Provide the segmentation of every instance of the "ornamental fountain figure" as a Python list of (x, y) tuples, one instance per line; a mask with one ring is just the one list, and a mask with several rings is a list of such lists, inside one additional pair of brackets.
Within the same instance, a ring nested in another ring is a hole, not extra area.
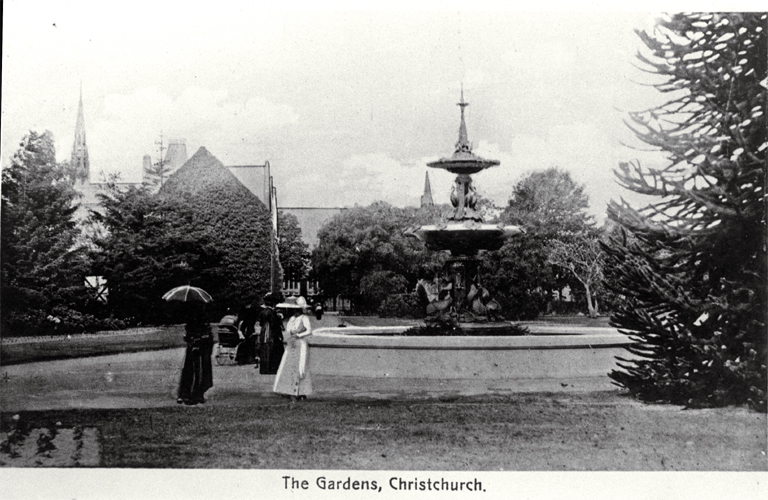
[(436, 279), (437, 296), (427, 305), (426, 326), (449, 325), (453, 327), (480, 322), (494, 321), (501, 313), (499, 305), (482, 285), (478, 271), (481, 259), (478, 255), (479, 250), (496, 250), (502, 247), (506, 239), (524, 232), (519, 226), (483, 224), (481, 216), (477, 209), (478, 196), (472, 182), (471, 175), (500, 164), (498, 160), (484, 159), (472, 153), (472, 146), (468, 139), (464, 111), (469, 104), (464, 101), (462, 88), (460, 103), (461, 115), (458, 141), (452, 156), (428, 163), (428, 167), (446, 170), (457, 175), (450, 197), (455, 212), (443, 223), (425, 226), (407, 231), (407, 235), (415, 237), (424, 242), (428, 249), (436, 251), (448, 250), (452, 256), (446, 261), (441, 276)]

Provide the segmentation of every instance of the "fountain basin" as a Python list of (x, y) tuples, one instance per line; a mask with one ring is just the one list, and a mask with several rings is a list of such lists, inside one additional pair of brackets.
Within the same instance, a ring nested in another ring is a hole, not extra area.
[(450, 249), (458, 254), (467, 253), (475, 253), (479, 250), (496, 250), (502, 247), (507, 238), (523, 233), (522, 229), (517, 226), (505, 225), (484, 224), (473, 222), (458, 223), (435, 225), (426, 225), (408, 233), (423, 241), (429, 250), (439, 250)]
[(470, 153), (457, 153), (451, 158), (442, 158), (436, 161), (426, 164), (432, 168), (440, 168), (456, 174), (472, 174), (477, 173), (490, 167), (496, 166), (501, 163), (497, 160), (487, 160)]
[(554, 379), (606, 377), (609, 372), (618, 368), (616, 356), (631, 357), (625, 348), (633, 342), (612, 328), (585, 328), (560, 334), (556, 331), (534, 335), (499, 337), (451, 337), (447, 336), (427, 337), (395, 336), (411, 327), (406, 326), (390, 327), (355, 327), (318, 329), (309, 340), (310, 349), (309, 366), (311, 373), (320, 375), (383, 378), (467, 379)]

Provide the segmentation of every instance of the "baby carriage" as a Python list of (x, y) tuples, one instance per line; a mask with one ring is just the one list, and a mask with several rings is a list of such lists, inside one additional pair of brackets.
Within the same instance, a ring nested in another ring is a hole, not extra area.
[(217, 364), (221, 365), (229, 362), (234, 363), (237, 353), (238, 346), (245, 340), (238, 328), (237, 323), (237, 316), (231, 315), (227, 315), (222, 318), (217, 326), (218, 348), (217, 347), (216, 358)]

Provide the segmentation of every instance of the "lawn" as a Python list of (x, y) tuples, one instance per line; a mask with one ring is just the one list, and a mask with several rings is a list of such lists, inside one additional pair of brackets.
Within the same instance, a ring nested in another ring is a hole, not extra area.
[[(20, 465), (10, 460), (14, 447), (47, 445), (39, 437), (41, 432), (51, 436), (97, 436), (98, 451), (89, 466), (115, 468), (207, 468), (495, 471), (620, 470), (687, 470), (766, 471), (767, 416), (740, 407), (690, 411), (677, 406), (640, 403), (617, 391), (545, 393), (491, 393), (479, 395), (387, 396), (382, 398), (332, 391), (337, 382), (325, 381), (328, 392), (295, 404), (271, 392), (270, 379), (259, 378), (250, 367), (219, 367), (220, 376), (252, 378), (235, 383), (217, 378), (218, 397), (199, 407), (175, 406), (163, 380), (175, 381), (178, 361), (172, 356), (170, 362), (122, 367), (79, 366), (60, 381), (46, 380), (44, 371), (30, 378), (28, 396), (34, 398), (39, 386), (73, 395), (85, 381), (115, 397), (143, 398), (142, 394), (169, 399), (165, 406), (114, 409), (94, 408), (8, 412), (0, 412), (0, 466), (44, 466), (45, 460)], [(3, 365), (30, 361), (171, 348), (183, 346), (180, 326), (148, 332), (124, 332), (120, 335), (82, 336), (39, 343), (2, 345)], [(154, 385), (135, 387), (139, 380), (160, 380)], [(130, 370), (145, 374), (130, 379)], [(62, 466), (79, 465), (71, 460)], [(11, 432), (19, 441), (7, 439)]]
[(29, 342), (22, 338), (0, 339), (0, 364), (5, 366), (21, 363), (67, 359), (131, 352), (137, 352), (181, 347), (185, 345), (183, 339), (184, 334), (183, 326), (166, 326), (155, 328), (139, 328), (122, 331), (57, 337), (38, 342)]
[(255, 397), (236, 405), (109, 410), (100, 409), (28, 412), (1, 415), (3, 434), (21, 425), (26, 428), (96, 428), (101, 449), (98, 466), (116, 468), (254, 468), (258, 469), (538, 471), (569, 470), (766, 470), (766, 415), (736, 408), (688, 411), (668, 405), (643, 405), (616, 392), (519, 394), (439, 398), (423, 400), (322, 399), (294, 403), (277, 396)]

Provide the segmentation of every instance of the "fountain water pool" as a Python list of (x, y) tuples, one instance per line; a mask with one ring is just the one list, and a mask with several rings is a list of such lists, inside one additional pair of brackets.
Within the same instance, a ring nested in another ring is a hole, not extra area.
[(518, 336), (461, 336), (411, 337), (402, 335), (410, 326), (325, 328), (317, 330), (310, 340), (310, 369), (313, 374), (343, 376), (442, 379), (557, 379), (603, 377), (616, 367), (616, 356), (628, 357), (625, 347), (632, 342), (613, 328), (546, 326), (531, 329), (532, 335)]

